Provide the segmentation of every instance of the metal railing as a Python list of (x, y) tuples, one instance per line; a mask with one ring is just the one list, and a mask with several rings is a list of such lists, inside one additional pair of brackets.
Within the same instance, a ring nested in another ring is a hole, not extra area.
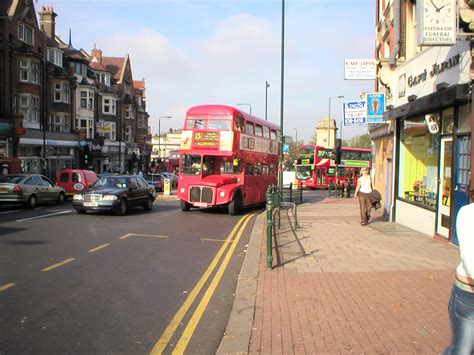
[[(267, 232), (267, 266), (270, 270), (273, 264), (272, 243), (272, 239), (276, 230), (276, 223), (279, 230), (281, 226), (281, 208), (291, 208), (294, 216), (294, 229), (298, 229), (297, 209), (297, 205), (293, 197), (299, 197), (299, 203), (303, 203), (303, 198), (302, 189), (300, 190), (300, 194), (294, 194), (292, 190), (292, 183), (288, 189), (285, 196), (285, 186), (281, 192), (279, 188), (280, 187), (272, 185), (268, 187), (266, 195), (267, 226), (266, 230)], [(285, 201), (286, 198), (290, 201)]]

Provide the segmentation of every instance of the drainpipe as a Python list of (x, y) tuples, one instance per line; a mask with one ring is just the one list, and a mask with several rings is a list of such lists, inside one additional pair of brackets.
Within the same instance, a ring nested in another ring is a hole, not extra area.
[(393, 45), (391, 49), (391, 52), (388, 61), (389, 65), (392, 66), (396, 64), (396, 59), (399, 52), (400, 46), (400, 15), (401, 9), (400, 0), (394, 0), (393, 3), (393, 9), (394, 13), (393, 24), (394, 30)]

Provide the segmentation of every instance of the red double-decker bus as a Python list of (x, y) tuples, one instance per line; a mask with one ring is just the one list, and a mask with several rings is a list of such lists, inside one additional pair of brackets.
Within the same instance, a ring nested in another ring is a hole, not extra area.
[(327, 188), (330, 182), (337, 184), (344, 184), (347, 182), (352, 186), (356, 186), (358, 177), (361, 168), (366, 167), (371, 168), (371, 149), (359, 148), (341, 147), (341, 163), (337, 168), (337, 175), (333, 149), (321, 146), (307, 144), (300, 149), (296, 163), (296, 178), (299, 184), (311, 189), (318, 188)]
[(181, 201), (181, 209), (186, 212), (192, 207), (202, 207), (227, 206), (230, 215), (237, 214), (242, 207), (260, 204), (265, 201), (267, 186), (277, 183), (278, 154), (279, 150), (278, 145), (279, 127), (273, 123), (257, 118), (232, 107), (223, 105), (203, 105), (190, 108), (187, 112), (180, 145), (179, 183), (178, 196)]

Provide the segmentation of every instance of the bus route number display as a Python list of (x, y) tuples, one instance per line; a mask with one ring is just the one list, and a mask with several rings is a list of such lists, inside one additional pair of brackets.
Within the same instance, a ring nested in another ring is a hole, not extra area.
[(219, 136), (218, 132), (195, 132), (194, 135), (193, 143), (194, 147), (201, 148), (218, 148), (219, 146)]

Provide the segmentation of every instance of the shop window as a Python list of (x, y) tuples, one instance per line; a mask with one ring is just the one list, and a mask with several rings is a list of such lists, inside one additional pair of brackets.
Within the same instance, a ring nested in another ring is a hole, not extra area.
[(401, 131), (400, 146), (400, 155), (398, 183), (399, 183), (398, 193), (398, 197), (432, 208), (436, 206), (437, 192), (439, 153), (440, 134), (430, 134), (423, 117), (405, 120), (404, 125)]
[(451, 134), (453, 133), (454, 121), (454, 108), (451, 107), (443, 111), (442, 118), (442, 134)]

